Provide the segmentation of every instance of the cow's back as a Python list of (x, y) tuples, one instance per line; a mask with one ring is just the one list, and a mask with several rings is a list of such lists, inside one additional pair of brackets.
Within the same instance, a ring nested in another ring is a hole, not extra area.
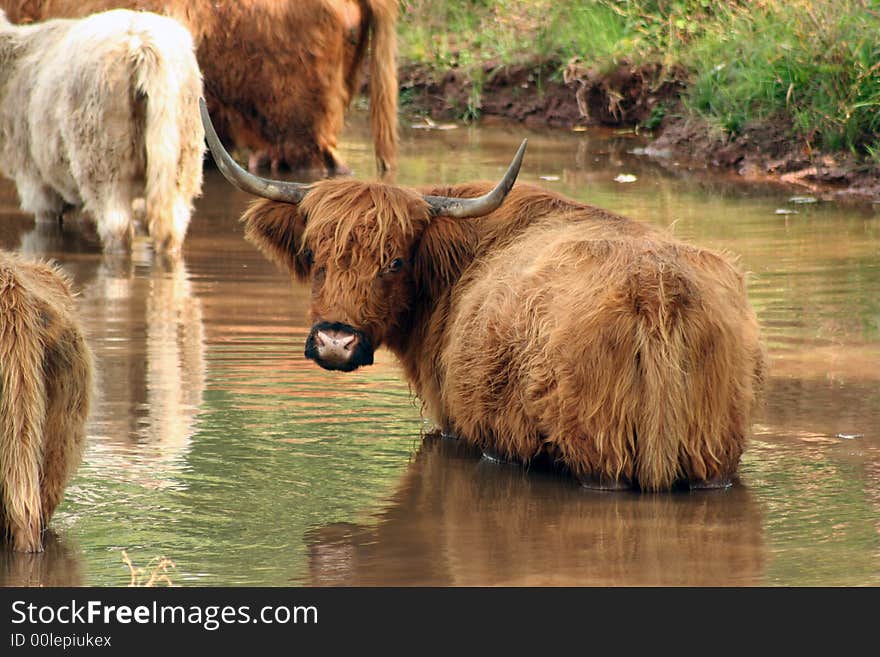
[[(634, 481), (649, 489), (668, 488), (676, 479), (689, 477), (688, 467), (713, 475), (713, 464), (706, 465), (702, 446), (697, 446), (693, 464), (681, 464), (679, 452), (686, 452), (696, 434), (717, 435), (722, 447), (709, 440), (707, 449), (737, 461), (742, 447), (744, 428), (723, 425), (733, 413), (748, 419), (761, 366), (757, 323), (747, 301), (742, 271), (726, 256), (683, 244), (655, 231), (620, 230), (612, 223), (563, 214), (542, 218), (473, 265), (454, 294), (440, 367), (443, 409), (439, 415), (448, 428), (503, 458), (528, 461), (543, 451), (566, 462), (580, 477), (593, 474)], [(718, 395), (703, 388), (709, 384), (723, 388)], [(648, 408), (652, 405), (671, 407), (670, 412)]]
[[(144, 168), (144, 120), (139, 118), (136, 68), (146, 56), (158, 61), (180, 50), (182, 56), (191, 52), (191, 37), (178, 22), (158, 15), (124, 10), (115, 10), (94, 15), (80, 21), (49, 21), (46, 25), (61, 22), (70, 26), (51, 52), (45, 50), (30, 104), (32, 117), (50, 114), (54, 120), (45, 123), (34, 121), (32, 131), (49, 131), (40, 141), (33, 140), (34, 155), (48, 178), (58, 184), (72, 173), (75, 179), (120, 177), (119, 173), (110, 170), (117, 166), (125, 167), (124, 176), (130, 178), (142, 177)], [(80, 168), (90, 175), (77, 175)]]
[(0, 167), (5, 175), (13, 178), (17, 171), (34, 166), (32, 154), (32, 118), (40, 119), (44, 113), (32, 116), (31, 102), (36, 89), (42, 82), (42, 58), (45, 53), (53, 53), (68, 29), (66, 22), (59, 21), (45, 26), (21, 28), (7, 24), (0, 24), (0, 40), (2, 70), (0, 74)]
[(106, 146), (125, 151), (128, 160), (141, 155), (135, 140), (142, 136), (132, 132), (132, 85), (128, 55), (131, 42), (139, 38), (132, 26), (133, 12), (113, 11), (80, 20), (56, 19), (19, 28), (20, 48), (4, 95), (3, 128), (9, 127), (10, 138), (3, 146), (8, 175), (34, 168), (45, 184), (60, 193), (69, 204), (82, 203), (77, 177), (78, 170), (89, 170), (122, 160), (106, 150)]

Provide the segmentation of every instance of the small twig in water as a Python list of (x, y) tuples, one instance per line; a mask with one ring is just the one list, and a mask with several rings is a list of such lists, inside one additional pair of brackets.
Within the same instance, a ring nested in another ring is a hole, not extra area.
[(146, 568), (136, 567), (124, 549), (122, 555), (123, 560), (130, 570), (131, 579), (128, 587), (153, 587), (163, 583), (167, 586), (171, 587), (175, 586), (169, 575), (169, 568), (176, 568), (176, 564), (170, 559), (163, 556), (155, 558), (148, 563)]

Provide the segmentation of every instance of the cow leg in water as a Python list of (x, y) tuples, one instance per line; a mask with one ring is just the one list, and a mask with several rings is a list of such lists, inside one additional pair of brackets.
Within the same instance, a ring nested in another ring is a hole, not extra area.
[(86, 208), (95, 219), (99, 236), (106, 252), (125, 252), (130, 250), (134, 234), (132, 216), (132, 205), (133, 197), (128, 184), (106, 185), (98, 193), (98, 198), (92, 199), (86, 199)]
[(345, 165), (334, 148), (328, 148), (324, 153), (325, 168), (329, 176), (347, 176), (352, 174), (352, 170)]
[[(268, 147), (268, 148), (257, 150), (251, 150), (248, 162), (248, 167), (251, 172), (256, 174), (259, 170), (268, 168), (271, 175), (277, 175), (281, 170), (283, 165), (290, 166), (290, 163), (286, 161), (280, 148), (276, 147)], [(291, 166), (291, 170), (296, 170)]]
[(268, 153), (264, 151), (250, 151), (248, 162), (248, 168), (251, 173), (257, 174), (259, 170), (269, 165), (270, 159)]
[(25, 175), (17, 177), (16, 182), (21, 201), (21, 206), (24, 211), (34, 213), (37, 223), (61, 223), (65, 206), (65, 202), (59, 194), (38, 180)]
[(614, 479), (599, 475), (585, 475), (578, 478), (582, 487), (593, 490), (610, 491), (622, 491), (631, 490), (633, 487), (632, 483), (626, 480)]
[(484, 448), (482, 451), (482, 455), (484, 459), (494, 463), (505, 464), (513, 463), (514, 462), (493, 448)]
[(147, 210), (146, 223), (148, 232), (156, 250), (171, 255), (179, 254), (190, 220), (190, 208), (186, 198), (179, 193), (170, 198), (163, 198), (156, 202), (148, 205)]
[(731, 478), (720, 476), (709, 480), (701, 480), (689, 481), (688, 485), (691, 490), (702, 490), (723, 489), (730, 488), (732, 484)]

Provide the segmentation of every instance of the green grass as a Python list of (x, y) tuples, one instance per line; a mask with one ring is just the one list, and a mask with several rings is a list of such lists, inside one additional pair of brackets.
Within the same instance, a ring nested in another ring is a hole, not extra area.
[(600, 3), (542, 0), (450, 0), (445, 2), (434, 0), (404, 0), (400, 36), (401, 60), (443, 69), (453, 65), (464, 68), (476, 67), (489, 62), (509, 64), (532, 60), (537, 57), (566, 59), (587, 52), (609, 59), (624, 34), (624, 22), (616, 9), (606, 2)]
[(880, 138), (880, 0), (496, 0), (405, 0), (400, 32), (402, 61), (423, 64), (440, 70), (456, 67), (468, 73), (489, 65), (551, 60), (563, 67), (574, 57), (589, 66), (608, 71), (624, 61), (636, 64), (658, 62), (687, 70), (691, 81), (683, 100), (688, 111), (733, 137), (762, 121), (774, 120), (789, 126), (792, 138), (803, 141), (806, 149), (847, 150), (878, 162)]
[(758, 2), (747, 10), (733, 8), (724, 15), (724, 31), (699, 40), (688, 54), (686, 63), (694, 73), (694, 81), (687, 98), (690, 108), (726, 131), (737, 134), (751, 123), (782, 116), (790, 120), (794, 132), (807, 146), (833, 150), (850, 150), (858, 155), (876, 152), (880, 125), (880, 14), (870, 11), (867, 2), (821, 1)]

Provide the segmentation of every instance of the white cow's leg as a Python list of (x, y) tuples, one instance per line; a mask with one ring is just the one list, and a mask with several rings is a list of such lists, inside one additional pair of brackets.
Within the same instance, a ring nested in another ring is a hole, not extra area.
[(65, 204), (62, 198), (59, 194), (39, 180), (28, 176), (21, 176), (16, 179), (17, 187), (20, 198), (20, 207), (26, 212), (33, 213), (37, 222), (60, 222)]
[(133, 238), (132, 203), (132, 197), (130, 186), (126, 185), (106, 186), (100, 193), (98, 199), (87, 199), (86, 209), (94, 216), (100, 238), (105, 252), (125, 252), (130, 251)]
[(147, 227), (152, 241), (158, 251), (173, 255), (179, 254), (190, 220), (190, 205), (182, 195), (177, 195), (170, 202), (158, 204), (147, 203)]

